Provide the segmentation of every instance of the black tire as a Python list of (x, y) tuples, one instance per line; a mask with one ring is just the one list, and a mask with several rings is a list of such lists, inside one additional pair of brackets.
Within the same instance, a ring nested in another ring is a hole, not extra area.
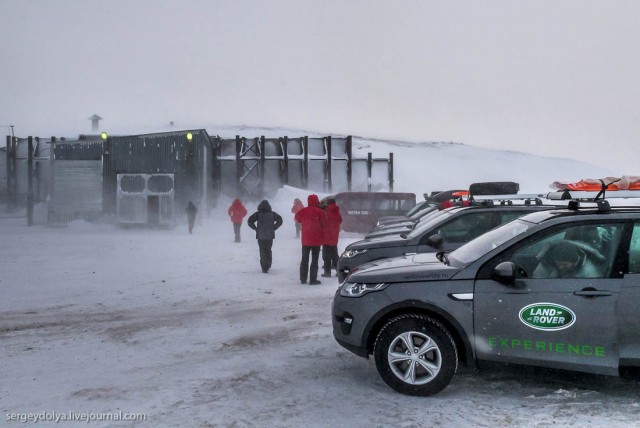
[[(458, 361), (457, 350), (452, 336), (442, 324), (426, 316), (417, 314), (406, 314), (394, 318), (387, 322), (378, 334), (374, 347), (374, 354), (377, 370), (385, 382), (393, 389), (404, 394), (418, 396), (430, 396), (442, 391), (450, 382), (457, 371)], [(409, 341), (412, 345), (412, 351), (406, 347)], [(395, 361), (389, 360), (394, 354), (398, 357)]]

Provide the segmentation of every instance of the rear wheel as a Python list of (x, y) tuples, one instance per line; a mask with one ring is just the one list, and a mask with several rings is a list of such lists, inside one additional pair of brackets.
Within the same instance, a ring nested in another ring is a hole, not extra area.
[(377, 370), (385, 382), (393, 389), (404, 394), (420, 396), (428, 396), (438, 393), (448, 385), (456, 372), (458, 363), (457, 350), (453, 339), (448, 331), (441, 323), (426, 316), (415, 314), (406, 314), (392, 319), (382, 328), (377, 337), (374, 347), (374, 354)]

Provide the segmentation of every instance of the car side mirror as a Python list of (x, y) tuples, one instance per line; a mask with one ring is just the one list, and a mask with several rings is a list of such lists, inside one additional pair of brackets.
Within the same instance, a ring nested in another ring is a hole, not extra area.
[(444, 240), (443, 240), (442, 236), (438, 233), (431, 235), (427, 238), (426, 243), (430, 246), (434, 248), (440, 248)]
[(516, 264), (510, 261), (506, 261), (500, 263), (494, 267), (492, 274), (492, 279), (502, 284), (509, 286), (514, 286), (515, 284), (517, 268)]

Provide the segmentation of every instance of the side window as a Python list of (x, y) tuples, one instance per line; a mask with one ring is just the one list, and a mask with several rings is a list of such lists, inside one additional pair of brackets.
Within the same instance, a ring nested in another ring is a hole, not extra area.
[(595, 224), (566, 225), (544, 232), (534, 236), (516, 248), (505, 252), (485, 266), (480, 274), (483, 278), (490, 274), (490, 270), (499, 263), (503, 261), (511, 261), (516, 265), (518, 277), (543, 279), (554, 278), (604, 278), (611, 277), (613, 265), (625, 224)]
[(382, 199), (377, 199), (375, 202), (375, 210), (378, 211), (395, 211), (396, 209), (396, 200), (392, 199), (384, 199), (380, 198)]
[(522, 212), (518, 212), (510, 211), (508, 212), (501, 212), (500, 224), (505, 224), (523, 216), (533, 211)]
[(634, 226), (631, 241), (629, 252), (629, 273), (640, 273), (640, 223), (636, 223)]
[(495, 225), (495, 213), (486, 211), (479, 211), (475, 212), (470, 212), (466, 215), (462, 215), (454, 219), (441, 227), (439, 232), (445, 242), (454, 243), (460, 243), (467, 242), (479, 236), (492, 229)]

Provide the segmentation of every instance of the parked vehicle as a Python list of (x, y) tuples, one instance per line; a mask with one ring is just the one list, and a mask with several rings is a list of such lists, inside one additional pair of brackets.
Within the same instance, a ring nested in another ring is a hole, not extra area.
[(379, 374), (390, 387), (404, 394), (426, 396), (436, 394), (447, 386), (455, 374), (459, 363), (472, 366), (481, 361), (519, 364), (615, 376), (623, 366), (640, 367), (640, 320), (637, 315), (640, 298), (640, 208), (610, 207), (605, 199), (591, 203), (569, 200), (568, 207), (534, 212), (488, 232), (451, 252), (410, 255), (371, 262), (352, 272), (336, 293), (332, 305), (333, 334), (338, 343), (355, 354), (367, 358), (372, 354)]
[(424, 200), (418, 203), (403, 215), (385, 216), (379, 218), (373, 230), (379, 230), (387, 226), (408, 221), (415, 221), (415, 219), (420, 217), (420, 213), (430, 208), (434, 209), (440, 205), (443, 202), (459, 197), (467, 192), (463, 190), (449, 190), (451, 191), (437, 192), (433, 192), (429, 195), (425, 193), (424, 195)]
[(365, 238), (402, 233), (406, 233), (408, 229), (413, 229), (427, 216), (432, 216), (433, 211), (440, 210), (454, 206), (465, 206), (476, 197), (491, 195), (493, 196), (500, 195), (504, 198), (508, 195), (516, 195), (519, 189), (519, 184), (514, 182), (480, 182), (471, 184), (468, 190), (451, 190), (442, 192), (432, 193), (427, 200), (434, 202), (420, 211), (415, 212), (409, 217), (404, 219), (400, 217), (382, 224), (379, 221), (374, 230), (368, 233)]
[(372, 239), (385, 236), (407, 234), (413, 230), (419, 228), (425, 223), (430, 221), (434, 218), (441, 215), (444, 209), (437, 206), (435, 206), (421, 212), (419, 216), (415, 216), (412, 221), (398, 223), (396, 224), (391, 224), (378, 228), (368, 233), (364, 237), (364, 239)]
[(474, 202), (467, 206), (449, 208), (435, 213), (422, 222), (414, 229), (409, 229), (403, 233), (364, 239), (348, 245), (340, 257), (338, 263), (338, 278), (341, 282), (360, 265), (378, 259), (410, 254), (443, 251), (451, 251), (478, 236), (492, 229), (533, 211), (552, 209), (552, 205), (546, 206), (539, 200), (534, 204), (525, 205), (526, 201), (515, 204), (496, 204), (491, 200)]
[(416, 205), (416, 195), (412, 193), (386, 192), (342, 192), (325, 198), (321, 201), (321, 205), (325, 204), (327, 199), (333, 198), (340, 208), (343, 220), (341, 229), (348, 232), (355, 232), (362, 233), (370, 231), (376, 223), (377, 219), (383, 216), (398, 215), (406, 212)]

